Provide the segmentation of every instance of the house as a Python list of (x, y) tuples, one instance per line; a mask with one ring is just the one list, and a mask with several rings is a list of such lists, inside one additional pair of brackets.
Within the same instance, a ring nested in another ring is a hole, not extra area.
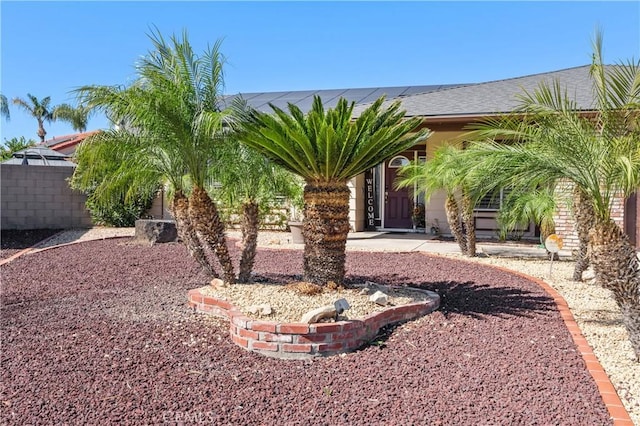
[(51, 139), (44, 141), (43, 145), (50, 149), (67, 155), (72, 156), (76, 149), (79, 144), (89, 137), (95, 134), (100, 132), (100, 130), (91, 131), (55, 137)]
[[(513, 112), (519, 104), (517, 97), (523, 90), (532, 91), (543, 81), (550, 83), (557, 80), (583, 111), (589, 112), (595, 103), (589, 71), (591, 66), (586, 65), (557, 71), (481, 83), (452, 85), (397, 87), (262, 93), (242, 93), (235, 96), (242, 96), (250, 106), (265, 112), (271, 112), (269, 102), (284, 109), (289, 102), (295, 104), (305, 112), (309, 110), (314, 95), (320, 96), (327, 107), (333, 107), (340, 96), (356, 103), (353, 113), (356, 117), (372, 102), (385, 93), (388, 103), (400, 100), (407, 117), (422, 117), (424, 126), (432, 130), (433, 134), (428, 140), (380, 164), (366, 173), (353, 179), (350, 184), (352, 191), (350, 219), (353, 231), (373, 230), (413, 231), (412, 211), (414, 206), (423, 204), (425, 208), (425, 220), (426, 230), (437, 229), (442, 233), (450, 233), (446, 220), (444, 206), (445, 192), (435, 194), (427, 203), (407, 189), (397, 190), (392, 186), (398, 168), (412, 160), (428, 161), (438, 147), (457, 139), (466, 132), (465, 126), (484, 118)], [(640, 245), (640, 231), (638, 217), (640, 199), (634, 196), (624, 205), (614, 209), (615, 220), (625, 229), (636, 245)], [(487, 200), (478, 205), (474, 213), (478, 236), (497, 236), (496, 214), (501, 200)], [(557, 231), (564, 239), (566, 248), (577, 248), (577, 239), (568, 205), (561, 205), (556, 220)], [(540, 232), (531, 224), (518, 231), (518, 237), (536, 238)]]
[[(444, 209), (445, 192), (434, 194), (428, 202), (408, 189), (396, 190), (393, 185), (398, 168), (412, 160), (428, 161), (438, 147), (456, 140), (466, 132), (465, 126), (481, 119), (513, 112), (519, 104), (517, 97), (523, 90), (532, 91), (542, 82), (559, 81), (561, 86), (577, 103), (580, 109), (589, 112), (595, 104), (588, 65), (556, 71), (475, 84), (432, 85), (325, 90), (290, 91), (259, 93), (242, 93), (224, 97), (228, 105), (237, 97), (242, 97), (248, 105), (260, 111), (272, 112), (269, 103), (285, 109), (289, 103), (295, 104), (304, 112), (310, 111), (314, 95), (320, 96), (326, 108), (334, 107), (341, 97), (356, 103), (353, 116), (358, 116), (367, 106), (382, 95), (386, 95), (387, 102), (399, 100), (408, 117), (421, 117), (424, 125), (434, 132), (429, 139), (398, 155), (383, 162), (349, 182), (352, 191), (350, 217), (352, 231), (376, 230), (399, 231), (416, 231), (412, 218), (413, 208), (420, 205), (424, 206), (424, 232), (450, 233)], [(623, 206), (622, 199), (614, 209), (614, 218), (630, 237), (635, 245), (640, 247), (640, 197), (632, 196)], [(497, 233), (496, 215), (502, 199), (492, 200), (486, 199), (477, 206), (474, 216), (478, 236), (496, 237)], [(565, 248), (577, 248), (577, 239), (569, 206), (561, 204), (556, 219), (556, 231), (565, 241)], [(54, 150), (71, 155), (79, 143), (96, 132), (87, 132), (50, 139), (44, 144)], [(161, 196), (149, 213), (154, 217), (171, 217)], [(517, 231), (517, 237), (536, 239), (540, 233), (532, 223)]]

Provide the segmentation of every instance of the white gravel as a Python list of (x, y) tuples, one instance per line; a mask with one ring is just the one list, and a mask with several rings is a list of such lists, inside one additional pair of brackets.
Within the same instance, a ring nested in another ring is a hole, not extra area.
[[(545, 281), (561, 294), (566, 301), (584, 335), (609, 377), (635, 425), (640, 426), (640, 363), (636, 362), (627, 333), (621, 321), (620, 312), (608, 291), (593, 284), (571, 281), (574, 262), (568, 260), (554, 261), (551, 277), (549, 277), (549, 261), (539, 259), (523, 258), (480, 257), (470, 260), (478, 262), (500, 266), (527, 274)], [(61, 244), (121, 236), (134, 236), (134, 228), (94, 228), (87, 230), (70, 230), (50, 240), (44, 247)], [(290, 244), (290, 234), (281, 232), (260, 232), (258, 246), (274, 248), (303, 248), (300, 244)], [(236, 238), (240, 235), (238, 231), (229, 231), (228, 236)], [(447, 255), (455, 258), (461, 255)]]

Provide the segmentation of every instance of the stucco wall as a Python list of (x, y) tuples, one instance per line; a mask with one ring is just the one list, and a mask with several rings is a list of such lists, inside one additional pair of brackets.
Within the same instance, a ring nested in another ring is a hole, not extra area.
[(17, 165), (1, 165), (0, 170), (0, 177), (1, 183), (0, 226), (4, 229), (54, 229), (82, 227), (92, 227), (92, 222), (89, 213), (85, 207), (86, 196), (69, 188), (67, 180), (73, 173), (74, 167), (29, 166)]

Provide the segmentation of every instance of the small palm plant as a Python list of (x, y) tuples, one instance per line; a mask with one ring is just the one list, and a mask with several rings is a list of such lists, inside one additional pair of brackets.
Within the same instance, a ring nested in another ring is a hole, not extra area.
[(334, 109), (325, 110), (321, 99), (317, 95), (313, 101), (312, 110), (305, 115), (296, 105), (289, 104), (289, 114), (271, 104), (274, 115), (251, 110), (244, 122), (242, 140), (246, 145), (259, 151), (291, 172), (300, 176), (305, 180), (303, 234), (305, 243), (304, 254), (304, 280), (321, 285), (331, 282), (342, 283), (345, 275), (346, 242), (349, 229), (349, 201), (351, 193), (347, 184), (350, 179), (373, 167), (385, 159), (397, 154), (427, 138), (431, 132), (425, 129), (415, 132), (422, 121), (416, 118), (405, 120), (399, 103), (394, 103), (386, 109), (381, 108), (385, 98), (378, 99), (356, 119), (352, 119), (354, 103), (349, 104), (346, 99), (340, 99)]
[(497, 219), (501, 235), (503, 238), (511, 231), (518, 228), (519, 226), (533, 222), (540, 227), (541, 240), (545, 241), (547, 237), (555, 232), (555, 226), (554, 215), (556, 212), (556, 196), (551, 186), (547, 186), (542, 188), (536, 188), (523, 192), (518, 192), (510, 191), (499, 211)]
[[(508, 118), (482, 123), (474, 135), (481, 141), (486, 138), (491, 140), (474, 144), (467, 152), (470, 162), (475, 158), (481, 174), (491, 173), (493, 181), (518, 188), (549, 185), (554, 186), (568, 183), (576, 187), (580, 216), (590, 217), (589, 245), (591, 249), (591, 261), (599, 283), (611, 291), (620, 309), (636, 356), (640, 359), (640, 267), (635, 249), (621, 228), (612, 219), (612, 205), (617, 198), (626, 199), (640, 188), (640, 61), (622, 63), (606, 68), (602, 60), (602, 37), (598, 34), (595, 41), (591, 75), (597, 104), (592, 114), (584, 114), (557, 82), (551, 84), (543, 83), (532, 93), (525, 93), (521, 96), (523, 119)], [(493, 140), (509, 140), (511, 144), (498, 143)]]
[(398, 177), (395, 185), (399, 188), (411, 188), (416, 187), (418, 192), (424, 194), (427, 202), (436, 191), (442, 190), (446, 191), (445, 211), (448, 225), (463, 254), (472, 257), (476, 255), (476, 244), (475, 225), (473, 219), (473, 210), (475, 205), (471, 183), (467, 178), (460, 163), (461, 159), (461, 150), (453, 145), (443, 145), (436, 150), (433, 158), (425, 162), (413, 162), (399, 169)]
[(258, 235), (261, 218), (261, 212), (273, 205), (277, 197), (289, 198), (294, 194), (297, 181), (294, 176), (289, 172), (254, 150), (242, 144), (232, 136), (217, 153), (215, 163), (223, 166), (217, 166), (210, 171), (211, 179), (217, 183), (215, 193), (215, 197), (223, 202), (225, 206), (239, 212), (241, 217), (242, 250), (237, 281), (246, 283), (250, 281), (256, 252)]
[[(196, 237), (201, 237), (209, 248), (216, 254), (221, 266), (223, 279), (230, 283), (235, 282), (234, 267), (226, 244), (225, 229), (216, 205), (207, 192), (206, 187), (213, 153), (224, 138), (224, 125), (229, 113), (220, 108), (223, 60), (218, 42), (200, 57), (194, 53), (185, 33), (181, 39), (174, 36), (167, 42), (159, 33), (152, 33), (150, 37), (154, 47), (137, 65), (138, 78), (130, 87), (88, 86), (78, 89), (80, 104), (104, 110), (114, 121), (128, 123), (121, 134), (139, 141), (131, 155), (139, 159), (138, 164), (145, 164), (156, 170), (163, 179), (173, 185), (174, 199), (172, 204), (178, 225), (183, 227), (182, 235), (189, 241), (190, 250), (200, 252)], [(189, 187), (183, 184), (183, 178), (190, 183)]]

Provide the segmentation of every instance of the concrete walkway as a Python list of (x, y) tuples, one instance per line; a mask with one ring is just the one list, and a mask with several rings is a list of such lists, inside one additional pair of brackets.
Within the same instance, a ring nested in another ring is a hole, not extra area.
[[(387, 232), (358, 232), (348, 234), (347, 245), (347, 250), (360, 251), (420, 252), (450, 255), (461, 254), (458, 244), (452, 241), (441, 241), (432, 235), (407, 232), (403, 233)], [(36, 251), (55, 246), (99, 239), (118, 237), (133, 237), (135, 233), (135, 228), (118, 228), (96, 227), (88, 229), (72, 229), (64, 231), (43, 242), (36, 245), (33, 250), (24, 251)], [(477, 252), (480, 257), (528, 258), (549, 259), (545, 249), (538, 244), (523, 242), (514, 242), (482, 241), (477, 243)], [(303, 249), (303, 244), (291, 244), (291, 234), (287, 232), (260, 231), (258, 246), (273, 248), (286, 248)], [(228, 231), (228, 237), (239, 238), (241, 234), (237, 231)], [(571, 251), (560, 251), (560, 258), (566, 258), (571, 257)]]
[[(461, 254), (457, 242), (442, 241), (433, 236), (425, 234), (382, 232), (359, 232), (349, 234), (347, 242), (347, 249), (357, 250), (390, 251), (410, 252), (415, 251), (442, 254)], [(488, 256), (522, 258), (549, 258), (547, 252), (540, 244), (521, 242), (514, 242), (482, 241), (477, 243), (477, 251), (479, 256)], [(559, 254), (561, 258), (566, 257), (571, 257), (571, 251), (561, 251)]]

